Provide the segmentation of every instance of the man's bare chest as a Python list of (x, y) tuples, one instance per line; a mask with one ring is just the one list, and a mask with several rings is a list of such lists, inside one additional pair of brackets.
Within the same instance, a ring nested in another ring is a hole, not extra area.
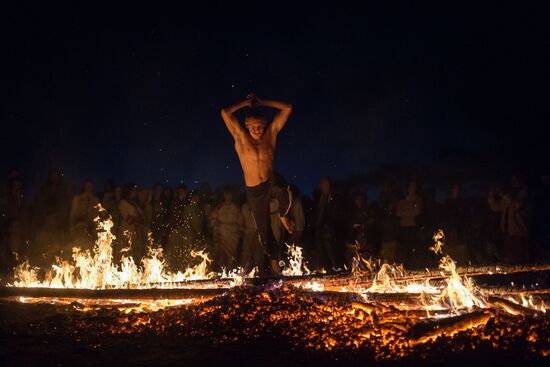
[(274, 146), (268, 141), (263, 141), (256, 143), (254, 142), (244, 141), (236, 144), (235, 148), (239, 156), (250, 158), (256, 158), (271, 157), (273, 154)]

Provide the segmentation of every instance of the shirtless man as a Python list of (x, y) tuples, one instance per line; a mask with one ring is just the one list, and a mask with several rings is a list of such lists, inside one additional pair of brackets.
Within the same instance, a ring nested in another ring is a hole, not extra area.
[[(274, 173), (273, 161), (276, 144), (277, 135), (285, 125), (292, 111), (292, 106), (282, 102), (271, 100), (263, 100), (250, 93), (245, 100), (236, 104), (221, 110), (221, 115), (228, 129), (235, 141), (235, 148), (242, 167), (246, 186), (247, 200), (251, 209), (262, 247), (269, 257), (272, 271), (277, 275), (281, 272), (278, 262), (279, 250), (271, 229), (269, 201), (272, 196), (276, 197), (279, 203), (279, 212), (282, 223), (289, 233), (293, 232), (291, 221), (286, 218), (290, 208), (291, 202), (290, 190), (283, 186), (282, 178)], [(256, 106), (264, 106), (279, 109), (278, 113), (269, 126), (266, 119)], [(245, 120), (245, 129), (240, 124), (233, 112), (249, 106)]]

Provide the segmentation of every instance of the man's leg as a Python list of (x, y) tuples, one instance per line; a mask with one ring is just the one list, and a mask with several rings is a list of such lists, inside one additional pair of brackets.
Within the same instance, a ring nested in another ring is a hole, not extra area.
[(336, 240), (333, 229), (325, 227), (322, 233), (322, 241), (324, 245), (326, 252), (328, 258), (331, 264), (331, 267), (333, 270), (337, 268), (337, 263), (335, 251), (334, 246), (335, 248), (335, 240)]
[(278, 265), (278, 249), (271, 229), (269, 204), (271, 193), (271, 185), (269, 181), (256, 186), (246, 188), (248, 202), (258, 231), (259, 239), (265, 252), (267, 253), (270, 259), (272, 269), (274, 273), (280, 273), (280, 269)]
[[(259, 269), (263, 267), (263, 263), (262, 258), (265, 255), (259, 242), (258, 234), (255, 232), (253, 233), (245, 233), (243, 237), (243, 244), (241, 256), (240, 265), (244, 268), (246, 273), (249, 273), (257, 265)], [(255, 255), (259, 251), (260, 256)]]

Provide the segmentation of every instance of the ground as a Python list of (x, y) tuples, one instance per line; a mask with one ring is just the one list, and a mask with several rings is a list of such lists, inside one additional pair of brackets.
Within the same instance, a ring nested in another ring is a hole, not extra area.
[[(506, 365), (527, 366), (548, 365), (550, 354), (550, 318), (537, 316), (512, 316), (490, 311), (490, 320), (481, 327), (468, 329), (449, 336), (441, 336), (428, 342), (414, 345), (410, 343), (434, 328), (432, 324), (419, 320), (411, 313), (403, 319), (393, 320), (389, 315), (402, 317), (406, 314), (378, 310), (370, 313), (344, 301), (307, 297), (287, 289), (246, 289), (233, 289), (224, 296), (205, 299), (192, 305), (153, 310), (141, 310), (108, 306), (90, 308), (79, 302), (63, 304), (23, 303), (11, 298), (0, 301), (0, 357), (5, 365), (13, 366), (132, 365), (172, 365), (209, 366), (213, 365), (270, 366), (378, 365), (383, 366), (417, 365), (474, 366)], [(474, 311), (479, 315), (486, 311)]]

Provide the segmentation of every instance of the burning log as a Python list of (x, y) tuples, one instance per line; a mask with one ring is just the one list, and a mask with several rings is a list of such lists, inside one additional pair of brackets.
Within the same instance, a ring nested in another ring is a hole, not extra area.
[(497, 286), (493, 287), (483, 286), (483, 290), (490, 292), (491, 294), (508, 295), (522, 294), (525, 295), (536, 295), (541, 296), (550, 295), (550, 288), (525, 289), (517, 289), (519, 288), (509, 286), (505, 287)]
[(313, 298), (350, 303), (356, 305), (361, 304), (368, 305), (367, 307), (372, 311), (380, 311), (387, 310), (389, 305), (396, 305), (412, 307), (418, 306), (421, 295), (417, 293), (369, 293), (364, 295), (360, 295), (354, 292), (321, 291), (303, 290), (295, 290), (296, 293), (309, 296)]
[(189, 288), (157, 289), (105, 289), (101, 290), (85, 289), (57, 288), (4, 287), (0, 287), (0, 297), (38, 297), (43, 298), (47, 297), (58, 298), (75, 298), (132, 299), (173, 299), (220, 295), (227, 291), (227, 289), (219, 288)]
[[(457, 273), (461, 276), (474, 277), (500, 275), (507, 275), (525, 273), (531, 273), (546, 272), (550, 271), (550, 263), (543, 265), (505, 265), (457, 267)], [(342, 274), (340, 275), (333, 275), (325, 276), (313, 275), (307, 276), (307, 279), (313, 282), (321, 283), (327, 288), (337, 288), (346, 287), (352, 285), (356, 287), (369, 287), (372, 283), (372, 274), (360, 276), (351, 276), (351, 274)], [(403, 282), (444, 279), (448, 277), (447, 273), (442, 273), (440, 269), (430, 269), (422, 271), (412, 270), (404, 270), (402, 276), (395, 278), (396, 281)], [(304, 277), (297, 279), (290, 279), (286, 280), (291, 284), (298, 282), (302, 282)]]
[(516, 303), (510, 301), (497, 296), (490, 296), (488, 299), (492, 304), (497, 306), (505, 310), (505, 311), (514, 315), (521, 315), (519, 314), (528, 315), (535, 315), (541, 312), (531, 308), (525, 307)]
[(440, 336), (451, 336), (457, 333), (477, 326), (484, 325), (494, 316), (491, 312), (484, 310), (444, 319), (432, 321), (425, 323), (415, 325), (410, 332), (411, 340), (410, 342), (412, 346), (419, 344), (425, 343)]

